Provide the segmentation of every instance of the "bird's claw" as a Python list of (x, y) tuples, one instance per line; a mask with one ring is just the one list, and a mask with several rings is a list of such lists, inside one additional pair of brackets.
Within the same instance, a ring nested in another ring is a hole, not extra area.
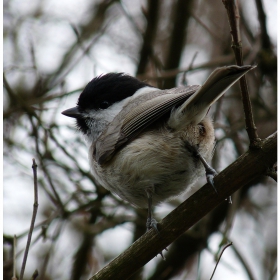
[[(148, 218), (146, 224), (147, 231), (153, 228), (157, 233), (158, 235), (159, 233), (159, 231), (157, 226), (158, 222), (153, 218)], [(166, 260), (164, 256), (163, 257), (163, 253), (162, 251), (158, 254), (161, 255), (162, 259), (165, 260)], [(166, 247), (165, 250), (167, 251)]]
[[(214, 169), (210, 167), (211, 168), (207, 168), (206, 173), (206, 178), (208, 183), (212, 186), (216, 193), (217, 195), (218, 193), (218, 192), (214, 184), (214, 180), (213, 180), (216, 175), (218, 174)], [(229, 204), (232, 204), (232, 200), (230, 195), (226, 200), (227, 200)]]
[(155, 229), (158, 234), (159, 232), (157, 225), (159, 223), (153, 218), (148, 218), (146, 224), (147, 231), (153, 228), (154, 229)]
[(214, 179), (213, 181), (214, 177), (218, 174), (213, 168), (209, 167), (208, 169), (207, 167), (206, 173), (206, 177), (207, 181), (213, 188), (218, 195), (218, 192), (214, 184)]

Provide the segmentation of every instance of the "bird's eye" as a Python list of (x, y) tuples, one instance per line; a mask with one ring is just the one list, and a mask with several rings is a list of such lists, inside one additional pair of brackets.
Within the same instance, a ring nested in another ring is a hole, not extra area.
[(103, 101), (101, 102), (99, 107), (101, 108), (99, 109), (107, 109), (110, 105), (108, 101)]

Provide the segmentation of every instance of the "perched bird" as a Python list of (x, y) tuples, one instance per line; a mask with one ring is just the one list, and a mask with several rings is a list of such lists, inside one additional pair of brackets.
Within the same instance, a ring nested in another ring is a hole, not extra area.
[(89, 150), (89, 160), (92, 172), (100, 184), (126, 201), (137, 207), (148, 208), (147, 228), (157, 228), (157, 222), (152, 216), (152, 206), (172, 197), (176, 196), (191, 188), (198, 178), (206, 171), (207, 181), (214, 186), (213, 178), (217, 173), (206, 163), (211, 159), (215, 143), (214, 130), (212, 121), (207, 114), (211, 105), (221, 97), (225, 91), (255, 66), (233, 66), (220, 67), (213, 71), (202, 86), (197, 85), (161, 90), (130, 76), (120, 73), (109, 73), (95, 78), (89, 82), (79, 97), (76, 107), (63, 111), (62, 114), (76, 119), (77, 128), (85, 135)]

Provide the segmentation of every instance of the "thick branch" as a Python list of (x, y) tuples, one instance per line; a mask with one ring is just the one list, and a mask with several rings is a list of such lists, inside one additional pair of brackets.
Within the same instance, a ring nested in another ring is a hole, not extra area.
[(268, 168), (272, 166), (277, 161), (277, 133), (275, 133), (263, 141), (262, 140), (260, 149), (249, 150), (223, 171), (215, 178), (215, 185), (218, 191), (218, 196), (213, 189), (207, 184), (180, 205), (166, 217), (162, 221), (159, 225), (160, 234), (158, 234), (152, 229), (135, 242), (123, 253), (116, 258), (89, 280), (106, 279), (126, 279), (138, 270), (192, 226), (234, 192), (251, 181), (260, 176), (266, 174)]

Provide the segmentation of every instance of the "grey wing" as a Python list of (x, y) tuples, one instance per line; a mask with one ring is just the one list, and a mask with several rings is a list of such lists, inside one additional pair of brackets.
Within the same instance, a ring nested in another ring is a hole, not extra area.
[(189, 86), (178, 90), (178, 88), (169, 90), (161, 91), (164, 94), (157, 94), (157, 90), (155, 93), (155, 97), (141, 103), (133, 108), (129, 108), (125, 114), (119, 113), (112, 122), (98, 138), (95, 145), (95, 157), (98, 163), (102, 164), (110, 160), (117, 150), (125, 144), (133, 139), (146, 128), (162, 116), (168, 112), (171, 111), (174, 106), (181, 105), (186, 100), (195, 92), (197, 91), (200, 86)]

